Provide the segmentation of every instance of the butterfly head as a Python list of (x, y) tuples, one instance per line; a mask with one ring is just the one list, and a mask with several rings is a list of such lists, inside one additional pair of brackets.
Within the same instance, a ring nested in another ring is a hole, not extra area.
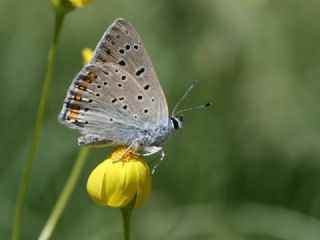
[(171, 123), (172, 129), (177, 130), (182, 128), (183, 124), (183, 116), (181, 115), (177, 116), (174, 116), (170, 117), (170, 121)]

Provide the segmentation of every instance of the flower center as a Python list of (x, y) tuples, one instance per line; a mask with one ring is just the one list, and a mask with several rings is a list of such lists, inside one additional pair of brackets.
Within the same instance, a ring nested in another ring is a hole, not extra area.
[(132, 149), (130, 149), (126, 154), (127, 148), (128, 147), (122, 146), (118, 147), (112, 152), (112, 154), (110, 160), (116, 162), (120, 160), (121, 162), (136, 161), (141, 161), (141, 159), (139, 156), (138, 152)]

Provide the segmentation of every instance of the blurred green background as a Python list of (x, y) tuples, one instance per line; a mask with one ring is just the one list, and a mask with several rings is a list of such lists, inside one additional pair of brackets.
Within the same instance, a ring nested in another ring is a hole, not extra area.
[[(295, 0), (214, 0), (110, 1), (96, 0), (90, 5), (69, 14), (66, 19), (59, 48), (57, 63), (41, 138), (30, 184), (22, 229), (22, 240), (37, 238), (60, 193), (79, 150), (76, 141), (79, 133), (57, 123), (57, 118), (69, 84), (82, 65), (81, 50), (85, 47), (94, 47), (109, 24), (117, 17), (124, 17), (132, 23), (141, 35), (152, 59), (171, 109), (193, 80), (197, 79), (199, 84), (185, 102), (185, 107), (213, 100), (214, 106), (210, 109), (186, 113), (184, 129), (165, 144), (166, 157), (153, 180), (152, 196), (142, 208), (134, 212), (132, 229), (133, 239), (203, 240), (208, 239), (237, 240), (307, 240), (320, 239), (320, 115), (319, 111), (320, 67), (320, 2), (316, 0), (299, 1)], [(1, 0), (0, 5), (0, 55), (2, 91), (0, 185), (0, 239), (9, 239), (17, 192), (30, 143), (45, 67), (53, 30), (53, 14), (48, 1), (23, 1)], [(86, 194), (85, 185), (91, 171), (111, 150), (107, 149), (92, 149), (79, 183), (51, 239), (122, 239), (122, 224), (119, 210), (94, 205)]]

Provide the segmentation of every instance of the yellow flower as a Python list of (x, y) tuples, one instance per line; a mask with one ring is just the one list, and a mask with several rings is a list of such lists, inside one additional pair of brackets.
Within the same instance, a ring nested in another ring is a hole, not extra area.
[(60, 13), (64, 13), (64, 14), (69, 12), (74, 9), (78, 7), (83, 7), (87, 5), (93, 1), (91, 0), (51, 0), (51, 3), (53, 7), (56, 11)]
[(90, 175), (87, 184), (87, 190), (91, 199), (98, 204), (117, 208), (121, 208), (127, 205), (135, 198), (135, 202), (134, 207), (137, 208), (141, 207), (150, 194), (151, 188), (151, 174), (148, 165), (132, 150), (119, 160), (120, 156), (126, 151), (126, 147), (117, 147), (112, 153), (111, 157), (107, 159), (95, 168)]
[(93, 1), (91, 0), (67, 0), (75, 7), (83, 7), (87, 5)]
[(93, 56), (93, 51), (89, 48), (84, 48), (82, 51), (83, 63), (84, 65), (88, 64), (91, 60), (91, 59)]

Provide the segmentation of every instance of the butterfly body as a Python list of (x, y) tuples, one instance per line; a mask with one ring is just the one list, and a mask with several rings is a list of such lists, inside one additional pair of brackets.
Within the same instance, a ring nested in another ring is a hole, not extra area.
[(99, 42), (95, 50), (94, 55), (90, 63), (84, 66), (74, 79), (69, 89), (62, 109), (58, 118), (60, 122), (72, 128), (80, 131), (81, 135), (78, 140), (79, 145), (94, 146), (124, 145), (137, 150), (141, 150), (151, 154), (162, 150), (160, 146), (174, 131), (182, 127), (182, 118), (174, 116), (169, 117), (166, 99), (151, 62), (140, 37), (131, 24), (123, 19), (117, 19), (107, 30)]
[(115, 136), (111, 139), (111, 135), (107, 135), (109, 137), (101, 137), (106, 135), (103, 129), (95, 134), (90, 134), (79, 137), (78, 141), (79, 145), (96, 146), (100, 146), (121, 145), (130, 146), (136, 150), (143, 150), (147, 147), (151, 146), (155, 146), (159, 147), (163, 142), (165, 142), (174, 130), (171, 124), (166, 126), (157, 126), (155, 127), (151, 125), (150, 126), (146, 125), (145, 128), (139, 128), (138, 126), (130, 125), (119, 124), (115, 123), (119, 129)]

